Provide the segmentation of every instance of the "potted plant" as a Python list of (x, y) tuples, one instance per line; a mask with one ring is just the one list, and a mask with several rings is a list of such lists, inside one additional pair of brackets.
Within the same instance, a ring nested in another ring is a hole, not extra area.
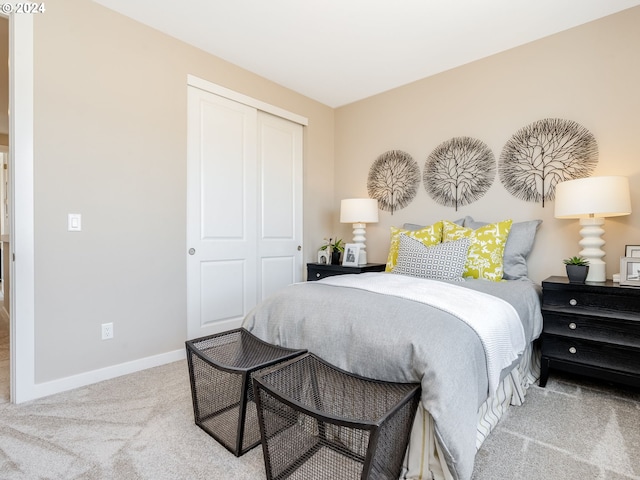
[(344, 244), (342, 240), (338, 239), (334, 242), (330, 237), (326, 244), (321, 247), (321, 250), (329, 249), (331, 256), (331, 264), (336, 265), (340, 264), (340, 258), (341, 254), (344, 250)]
[(566, 267), (566, 272), (570, 283), (585, 283), (585, 280), (588, 274), (589, 266), (589, 262), (584, 258), (579, 256), (575, 256), (564, 260), (563, 261)]

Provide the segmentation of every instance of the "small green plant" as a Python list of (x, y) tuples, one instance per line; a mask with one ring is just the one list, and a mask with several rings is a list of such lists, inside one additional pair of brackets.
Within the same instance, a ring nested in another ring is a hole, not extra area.
[(334, 241), (330, 238), (327, 240), (325, 237), (325, 242), (328, 242), (320, 248), (322, 249), (320, 250), (325, 250), (329, 248), (331, 252), (337, 251), (339, 252), (343, 252), (344, 250), (344, 242), (340, 239), (338, 239)]
[(572, 265), (587, 266), (589, 265), (589, 261), (582, 257), (578, 256), (575, 256), (570, 258), (562, 260), (564, 261), (562, 262), (567, 265)]

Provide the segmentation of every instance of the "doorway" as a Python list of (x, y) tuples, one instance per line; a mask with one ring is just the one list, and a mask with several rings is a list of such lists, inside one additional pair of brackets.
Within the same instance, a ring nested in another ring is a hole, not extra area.
[(8, 67), (9, 55), (9, 18), (0, 16), (0, 403), (6, 403), (10, 401), (10, 346), (9, 307), (10, 296), (8, 290), (9, 278), (5, 270), (7, 266), (4, 258), (8, 252), (8, 227), (6, 220), (8, 220), (8, 165), (9, 143), (9, 71)]

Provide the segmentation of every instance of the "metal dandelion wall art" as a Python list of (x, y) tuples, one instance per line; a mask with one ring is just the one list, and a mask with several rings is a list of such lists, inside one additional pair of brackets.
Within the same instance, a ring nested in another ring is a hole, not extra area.
[(392, 214), (397, 210), (406, 207), (414, 198), (417, 193), (420, 180), (420, 172), (418, 164), (408, 153), (398, 150), (392, 150), (384, 153), (375, 160), (369, 171), (367, 185), (369, 197), (377, 199), (379, 208)]
[(530, 202), (541, 202), (544, 208), (545, 201), (555, 199), (555, 188), (558, 183), (568, 180), (589, 177), (598, 163), (598, 147), (594, 136), (584, 127), (573, 121), (554, 118), (549, 118), (534, 122), (517, 131), (505, 145), (502, 151), (499, 162), (499, 174), (501, 182), (508, 192), (520, 199)]
[(492, 185), (496, 172), (494, 155), (487, 145), (480, 140), (468, 137), (456, 137), (440, 144), (429, 156), (426, 161), (423, 176), (424, 187), (429, 195), (438, 203), (445, 206), (453, 206), (456, 210), (460, 207), (474, 202), (484, 195)]

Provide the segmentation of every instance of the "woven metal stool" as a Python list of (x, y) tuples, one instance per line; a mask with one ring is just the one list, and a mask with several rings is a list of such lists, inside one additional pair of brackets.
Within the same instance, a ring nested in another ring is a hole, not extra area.
[(305, 354), (272, 368), (263, 370), (253, 377), (267, 478), (271, 480), (291, 479), (302, 480), (338, 480), (355, 479), (398, 480), (400, 473), (421, 391), (419, 384), (394, 383), (372, 380), (348, 373), (323, 361), (313, 354)]
[(307, 350), (295, 350), (272, 345), (259, 339), (242, 328), (192, 340), (185, 342), (191, 386), (195, 423), (235, 455), (240, 456), (260, 443), (260, 433), (257, 421), (257, 414), (251, 377), (258, 370), (303, 354)]

